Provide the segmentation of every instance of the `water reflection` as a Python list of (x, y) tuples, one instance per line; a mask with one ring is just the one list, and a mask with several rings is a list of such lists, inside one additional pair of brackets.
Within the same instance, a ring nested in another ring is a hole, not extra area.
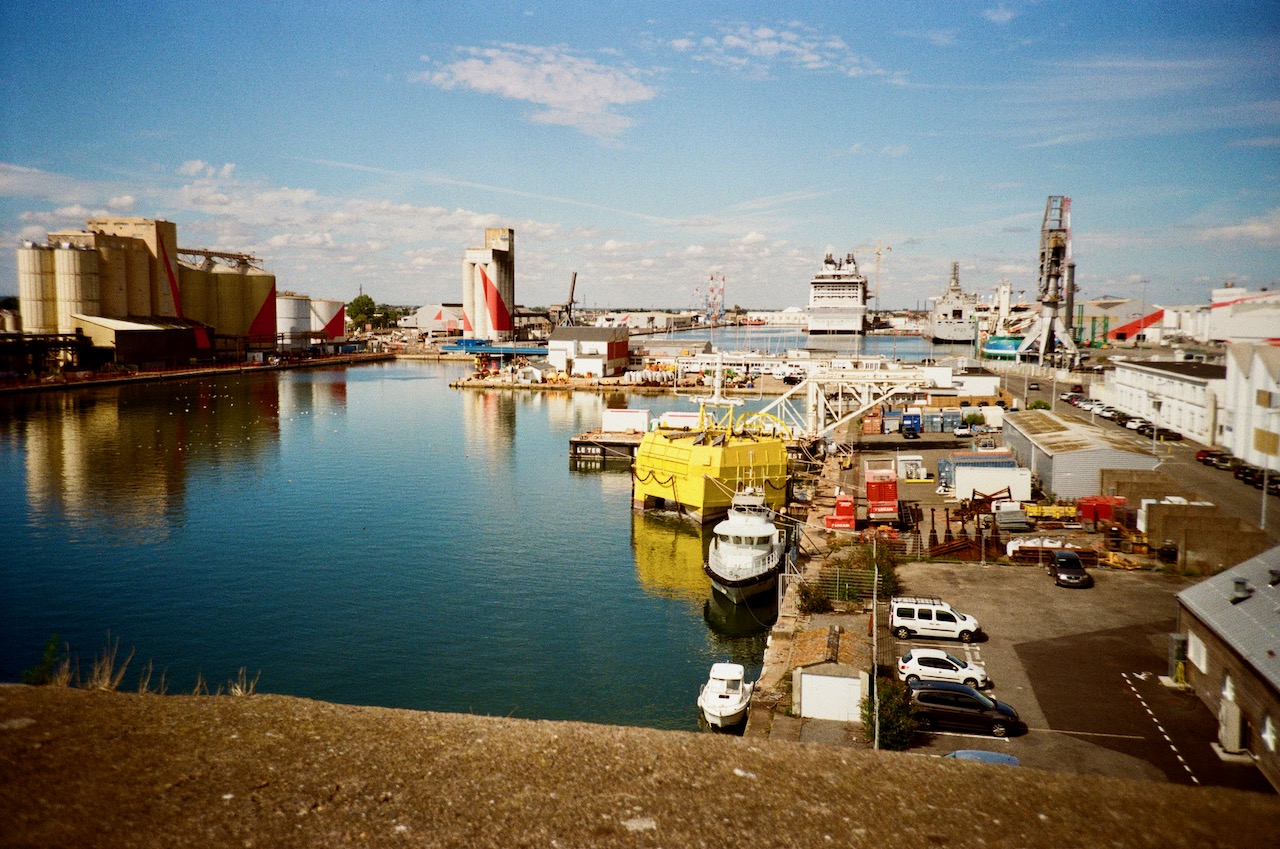
[(6, 398), (2, 404), (4, 435), (24, 450), (26, 493), (31, 522), (39, 528), (61, 524), (76, 531), (108, 532), (124, 541), (156, 540), (182, 521), (189, 478), (201, 468), (251, 467), (278, 446), (279, 391), (276, 380), (196, 381), (162, 385), (137, 385)]
[(646, 592), (663, 597), (700, 601), (712, 592), (710, 580), (702, 569), (711, 537), (710, 533), (677, 515), (651, 511), (646, 512), (632, 511), (632, 546), (634, 550), (637, 576)]

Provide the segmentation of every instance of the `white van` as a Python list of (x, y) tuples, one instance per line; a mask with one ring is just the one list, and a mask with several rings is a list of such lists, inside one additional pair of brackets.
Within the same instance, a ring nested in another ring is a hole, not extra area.
[(890, 629), (896, 638), (904, 640), (912, 636), (939, 637), (958, 639), (966, 643), (971, 642), (981, 631), (979, 624), (975, 618), (959, 612), (940, 599), (929, 597), (894, 597), (891, 601)]

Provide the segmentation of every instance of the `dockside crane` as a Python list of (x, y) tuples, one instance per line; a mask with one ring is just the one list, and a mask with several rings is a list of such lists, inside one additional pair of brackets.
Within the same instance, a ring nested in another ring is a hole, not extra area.
[(1080, 353), (1060, 314), (1064, 293), (1067, 299), (1068, 321), (1074, 301), (1074, 288), (1075, 263), (1072, 258), (1070, 227), (1070, 198), (1063, 196), (1050, 196), (1047, 201), (1040, 242), (1038, 300), (1041, 306), (1040, 314), (1018, 349), (1019, 360), (1028, 355), (1041, 365), (1054, 362), (1060, 353), (1068, 355), (1074, 363)]
[(558, 326), (567, 327), (575, 326), (573, 315), (574, 296), (576, 285), (577, 271), (571, 273), (571, 279), (567, 302), (563, 306), (556, 310), (559, 317)]

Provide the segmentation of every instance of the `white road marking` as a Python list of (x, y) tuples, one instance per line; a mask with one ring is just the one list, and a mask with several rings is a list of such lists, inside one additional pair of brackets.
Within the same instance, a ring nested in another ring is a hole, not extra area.
[[(1143, 697), (1138, 691), (1129, 673), (1120, 673), (1138, 701), (1150, 716), (1157, 729), (1168, 743), (1174, 755), (1186, 771), (1193, 783), (1199, 785), (1199, 781), (1155, 716)], [(1135, 673), (1133, 677), (1146, 681), (1151, 673)]]

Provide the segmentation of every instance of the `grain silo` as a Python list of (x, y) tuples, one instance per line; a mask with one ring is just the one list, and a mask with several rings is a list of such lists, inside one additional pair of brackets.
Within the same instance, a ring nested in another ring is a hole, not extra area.
[(245, 276), (248, 266), (230, 266), (219, 263), (213, 265), (209, 271), (212, 286), (217, 290), (217, 310), (211, 322), (218, 336), (236, 337), (241, 338), (248, 336), (248, 323), (244, 319), (247, 284)]
[(274, 349), (276, 342), (276, 280), (274, 275), (260, 269), (249, 267), (245, 269), (246, 290), (242, 316), (247, 328), (247, 338), (250, 349)]
[(100, 311), (100, 300), (98, 270), (98, 253), (93, 249), (65, 244), (54, 249), (54, 268), (57, 303), (57, 317), (58, 333), (73, 334), (75, 330), (74, 314), (98, 315)]
[(310, 302), (310, 328), (314, 338), (321, 338), (326, 341), (339, 341), (345, 339), (345, 302), (337, 300), (313, 299)]
[(88, 220), (88, 228), (96, 232), (139, 239), (148, 248), (149, 256), (147, 308), (142, 312), (142, 293), (133, 289), (141, 281), (137, 269), (126, 269), (129, 276), (129, 311), (131, 315), (180, 316), (180, 297), (178, 288), (176, 224), (170, 221), (135, 218), (102, 218)]
[(53, 249), (28, 243), (18, 250), (19, 305), (24, 332), (30, 334), (49, 334), (58, 332), (57, 301)]
[(97, 245), (99, 260), (100, 316), (123, 318), (129, 314), (128, 297), (127, 254), (132, 248), (122, 240), (104, 240)]
[(290, 350), (306, 347), (310, 343), (311, 321), (311, 303), (309, 297), (289, 292), (283, 292), (276, 296), (276, 331), (281, 349)]
[[(490, 228), (485, 230), (485, 248), (467, 248), (463, 265), (464, 333), (469, 338), (509, 341), (513, 338), (514, 282), (514, 231), (508, 228)], [(470, 324), (470, 333), (464, 329)]]
[(213, 276), (210, 272), (211, 263), (196, 264), (180, 260), (177, 266), (178, 272), (179, 288), (184, 317), (215, 327), (217, 326), (217, 294)]

